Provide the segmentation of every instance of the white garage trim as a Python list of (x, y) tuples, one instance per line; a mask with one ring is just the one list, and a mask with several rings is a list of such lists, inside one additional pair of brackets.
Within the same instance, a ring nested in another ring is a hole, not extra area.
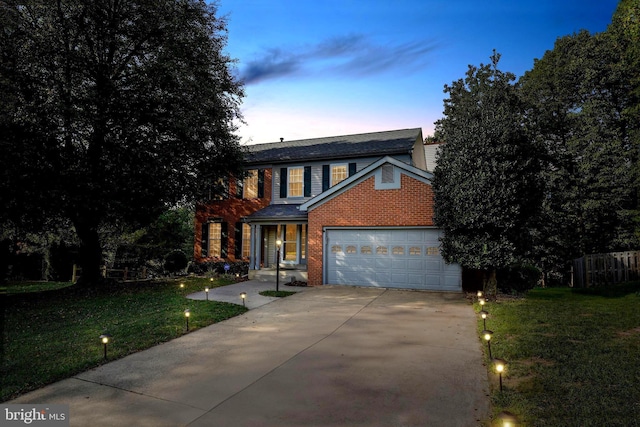
[(323, 232), (323, 283), (327, 284), (448, 291), (461, 291), (461, 267), (456, 264), (447, 264), (440, 254), (440, 238), (443, 230), (431, 227), (324, 227)]

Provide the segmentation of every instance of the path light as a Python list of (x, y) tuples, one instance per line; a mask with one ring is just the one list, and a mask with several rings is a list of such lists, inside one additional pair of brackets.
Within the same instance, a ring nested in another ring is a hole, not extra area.
[(497, 418), (498, 418), (501, 427), (514, 427), (518, 425), (518, 421), (517, 417), (513, 414), (507, 411), (506, 411), (499, 413)]
[(185, 286), (185, 285), (182, 281), (179, 285), (180, 289), (183, 290), (184, 290)]
[(487, 341), (489, 356), (490, 359), (492, 359), (491, 348), (490, 343), (493, 333), (492, 331), (486, 329), (482, 331), (483, 338)]
[(205, 287), (206, 300), (208, 301), (210, 299), (208, 298), (209, 292), (209, 287)]
[(505, 369), (506, 365), (506, 361), (502, 359), (498, 358), (493, 359), (493, 360), (496, 371), (499, 375), (499, 381), (500, 391), (504, 390), (503, 389), (502, 382), (502, 374)]
[(478, 300), (478, 302), (482, 308), (483, 310), (484, 308), (485, 303), (486, 305), (486, 299), (483, 297), (479, 297)]
[(483, 296), (483, 294), (481, 290), (478, 290), (477, 293), (477, 297), (479, 298)]
[(479, 313), (481, 317), (483, 320), (483, 329), (486, 330), (486, 319), (488, 316), (488, 312), (484, 310), (481, 310)]
[(112, 337), (110, 334), (106, 333), (99, 336), (104, 348), (104, 358), (106, 361), (107, 357), (107, 346), (109, 342)]
[(280, 251), (282, 243), (283, 242), (280, 239), (276, 240), (277, 251), (276, 260), (276, 292), (280, 291), (279, 290), (279, 273), (280, 255)]
[(241, 300), (242, 298), (243, 306), (245, 306), (245, 300), (247, 296), (246, 292), (242, 292), (240, 295)]
[(185, 317), (186, 321), (186, 330), (189, 331), (189, 326), (190, 310), (188, 309), (187, 308), (184, 312)]

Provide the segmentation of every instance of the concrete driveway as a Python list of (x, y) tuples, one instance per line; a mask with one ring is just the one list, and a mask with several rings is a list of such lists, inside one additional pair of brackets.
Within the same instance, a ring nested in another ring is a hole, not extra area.
[(462, 294), (325, 286), (306, 289), (298, 294), (268, 303), (241, 316), (199, 330), (167, 343), (129, 356), (28, 394), (8, 403), (70, 404), (71, 426), (394, 426), (476, 426), (489, 415), (488, 381), (476, 332), (476, 316)]

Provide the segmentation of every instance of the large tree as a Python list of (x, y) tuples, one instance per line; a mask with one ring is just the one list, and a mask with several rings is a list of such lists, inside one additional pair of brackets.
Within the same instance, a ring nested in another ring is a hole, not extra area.
[(242, 154), (237, 137), (233, 134), (244, 89), (233, 73), (233, 61), (224, 51), (226, 44), (226, 21), (216, 16), (216, 5), (194, 0), (1, 0), (0, 5), (0, 95), (3, 100), (0, 121), (3, 219), (25, 223), (25, 219), (70, 218), (81, 243), (81, 262), (85, 282), (97, 282), (101, 257), (100, 228), (105, 224), (145, 225), (167, 207), (206, 194), (205, 188), (230, 172), (239, 171)]
[[(545, 195), (537, 242), (537, 257), (551, 269), (566, 270), (567, 263), (582, 254), (628, 249), (638, 246), (635, 221), (637, 209), (637, 173), (640, 121), (638, 99), (640, 38), (632, 36), (638, 32), (638, 5), (635, 14), (628, 12), (633, 3), (622, 1), (607, 32), (592, 35), (585, 31), (557, 39), (553, 50), (547, 51), (519, 81), (521, 92), (528, 106), (528, 128), (532, 137), (544, 146), (548, 155), (544, 170)], [(635, 17), (635, 29), (630, 23), (625, 17)]]
[(469, 67), (465, 78), (444, 87), (449, 96), (444, 102), (444, 118), (436, 122), (436, 137), (443, 142), (434, 176), (433, 187), (435, 194), (435, 223), (446, 231), (442, 243), (442, 254), (448, 262), (456, 262), (465, 267), (484, 270), (489, 284), (495, 286), (495, 270), (523, 261), (530, 252), (530, 222), (538, 210), (540, 202), (539, 167), (539, 150), (527, 137), (523, 127), (523, 107), (513, 82), (515, 78), (514, 74), (498, 70), (499, 54), (493, 53), (490, 64)]

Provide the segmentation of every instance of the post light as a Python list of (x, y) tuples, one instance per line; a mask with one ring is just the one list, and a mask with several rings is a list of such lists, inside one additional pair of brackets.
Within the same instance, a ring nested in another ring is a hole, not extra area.
[(479, 297), (478, 300), (478, 302), (482, 308), (483, 310), (485, 303), (486, 305), (486, 299), (483, 297)]
[(104, 358), (106, 361), (107, 357), (107, 346), (109, 342), (112, 337), (110, 334), (106, 333), (99, 336), (104, 348)]
[(479, 298), (483, 296), (483, 292), (480, 290), (478, 290), (477, 293), (477, 297)]
[(496, 371), (499, 375), (499, 381), (500, 391), (504, 390), (503, 389), (502, 382), (502, 374), (505, 369), (506, 365), (506, 361), (502, 359), (498, 358), (497, 358), (493, 360)]
[(498, 418), (501, 427), (514, 427), (518, 425), (518, 421), (517, 417), (513, 414), (507, 411), (506, 411), (499, 413), (497, 418)]
[(209, 287), (205, 287), (205, 293), (207, 302), (209, 300), (208, 296), (209, 292)]
[(488, 350), (489, 354), (489, 358), (492, 359), (491, 348), (490, 343), (493, 333), (492, 331), (486, 329), (482, 331), (483, 338), (487, 341)]
[(243, 303), (243, 306), (245, 306), (245, 300), (247, 296), (246, 292), (242, 292), (240, 295), (241, 298)]
[(276, 261), (276, 292), (279, 292), (279, 273), (280, 255), (280, 251), (282, 243), (283, 242), (279, 239), (277, 240), (276, 241), (277, 250)]
[(480, 314), (482, 319), (483, 319), (483, 329), (486, 330), (486, 319), (488, 316), (488, 312), (484, 310), (482, 310), (478, 313)]
[(187, 308), (184, 312), (185, 317), (186, 321), (186, 330), (189, 331), (189, 326), (190, 310), (188, 309)]

